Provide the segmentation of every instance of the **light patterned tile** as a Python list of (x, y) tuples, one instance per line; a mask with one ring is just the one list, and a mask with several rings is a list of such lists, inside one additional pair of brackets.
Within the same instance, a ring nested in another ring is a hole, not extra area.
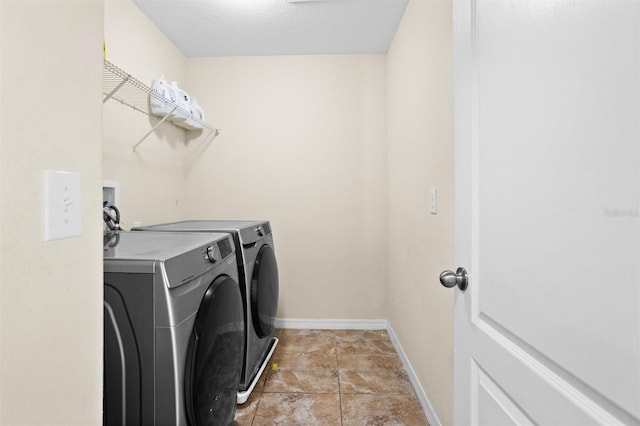
[(347, 394), (341, 396), (342, 416), (342, 426), (359, 426), (363, 425), (372, 426), (398, 426), (402, 425), (413, 426), (429, 426), (421, 406), (415, 397), (392, 395), (373, 395)]
[(241, 405), (236, 405), (236, 413), (234, 421), (233, 426), (248, 426), (252, 425), (256, 412), (262, 396), (262, 393), (254, 390), (245, 403)]
[(340, 393), (347, 393), (388, 394), (396, 394), (413, 395), (413, 388), (405, 371), (398, 357), (394, 356), (366, 355), (338, 355), (338, 368), (340, 384)]
[(335, 355), (336, 347), (335, 331), (319, 330), (277, 329), (276, 336), (280, 341), (276, 349), (276, 354), (291, 353), (317, 354), (326, 355)]
[(387, 332), (383, 330), (347, 330), (345, 331), (339, 331), (336, 335), (336, 344), (338, 355), (347, 354), (389, 355), (396, 355), (396, 352)]
[(245, 404), (238, 406), (234, 426), (263, 425), (342, 425), (346, 426), (363, 425), (412, 425), (421, 426), (428, 424), (407, 376), (386, 331), (356, 330), (341, 331), (331, 330), (276, 330), (276, 335), (280, 340), (273, 357), (249, 399)]
[(341, 425), (340, 410), (340, 398), (338, 394), (311, 394), (289, 393), (264, 393), (253, 421), (253, 426), (294, 425), (303, 425), (307, 426), (320, 425), (337, 426)]
[(264, 392), (290, 392), (313, 393), (337, 393), (339, 390), (338, 382), (337, 363), (335, 356), (298, 354), (290, 353), (292, 354), (282, 354), (274, 357), (272, 365), (277, 366), (270, 374), (264, 388)]
[(378, 355), (364, 354), (360, 355), (347, 354), (337, 356), (337, 363), (340, 368), (352, 370), (364, 371), (386, 369), (392, 369), (404, 371), (402, 363), (398, 356), (390, 355)]

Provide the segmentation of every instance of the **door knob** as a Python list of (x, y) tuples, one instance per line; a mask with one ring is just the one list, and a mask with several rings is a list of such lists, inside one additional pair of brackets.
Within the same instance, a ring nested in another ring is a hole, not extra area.
[(468, 286), (468, 276), (467, 272), (464, 268), (460, 267), (455, 273), (453, 271), (447, 270), (440, 274), (440, 281), (443, 286), (449, 288), (456, 286), (462, 291), (465, 291)]

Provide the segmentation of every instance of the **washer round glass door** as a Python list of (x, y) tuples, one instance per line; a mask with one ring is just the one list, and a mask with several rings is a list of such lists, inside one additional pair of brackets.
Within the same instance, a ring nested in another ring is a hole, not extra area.
[(216, 425), (231, 424), (235, 418), (236, 401), (245, 349), (245, 331), (242, 301), (238, 283), (227, 276), (220, 276), (211, 284), (204, 296), (197, 314), (189, 345), (185, 375), (185, 402), (190, 425)]
[(251, 297), (252, 319), (255, 331), (260, 338), (271, 335), (274, 331), (275, 321), (278, 306), (279, 288), (278, 273), (276, 260), (273, 248), (265, 244), (259, 250), (254, 266), (251, 283)]

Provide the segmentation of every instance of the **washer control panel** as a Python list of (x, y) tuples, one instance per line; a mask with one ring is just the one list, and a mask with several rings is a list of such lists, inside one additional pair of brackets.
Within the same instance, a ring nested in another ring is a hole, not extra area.
[(206, 258), (209, 262), (214, 263), (218, 262), (224, 259), (232, 253), (233, 249), (229, 238), (225, 238), (225, 239), (218, 241), (214, 244), (206, 248)]
[(215, 263), (221, 260), (221, 256), (220, 251), (217, 244), (216, 245), (208, 246), (206, 250), (206, 256), (208, 260), (212, 263)]
[[(182, 232), (170, 233), (157, 233), (163, 236), (166, 235), (169, 242), (173, 239), (180, 240), (202, 240), (206, 238), (202, 243), (192, 249), (176, 256), (169, 257), (163, 261), (165, 272), (168, 280), (167, 284), (169, 288), (177, 287), (206, 273), (222, 264), (228, 259), (233, 256), (234, 250), (233, 240), (229, 234), (215, 233), (200, 234), (188, 232)], [(136, 232), (137, 234), (152, 234), (149, 232)]]

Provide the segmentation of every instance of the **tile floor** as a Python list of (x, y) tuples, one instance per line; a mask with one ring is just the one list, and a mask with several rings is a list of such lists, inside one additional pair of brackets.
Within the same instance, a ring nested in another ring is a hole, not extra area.
[(255, 425), (408, 425), (412, 426), (429, 425), (411, 385), (386, 331), (342, 330), (298, 330), (282, 329), (275, 332), (280, 341), (270, 362), (248, 401), (237, 408), (234, 426)]

